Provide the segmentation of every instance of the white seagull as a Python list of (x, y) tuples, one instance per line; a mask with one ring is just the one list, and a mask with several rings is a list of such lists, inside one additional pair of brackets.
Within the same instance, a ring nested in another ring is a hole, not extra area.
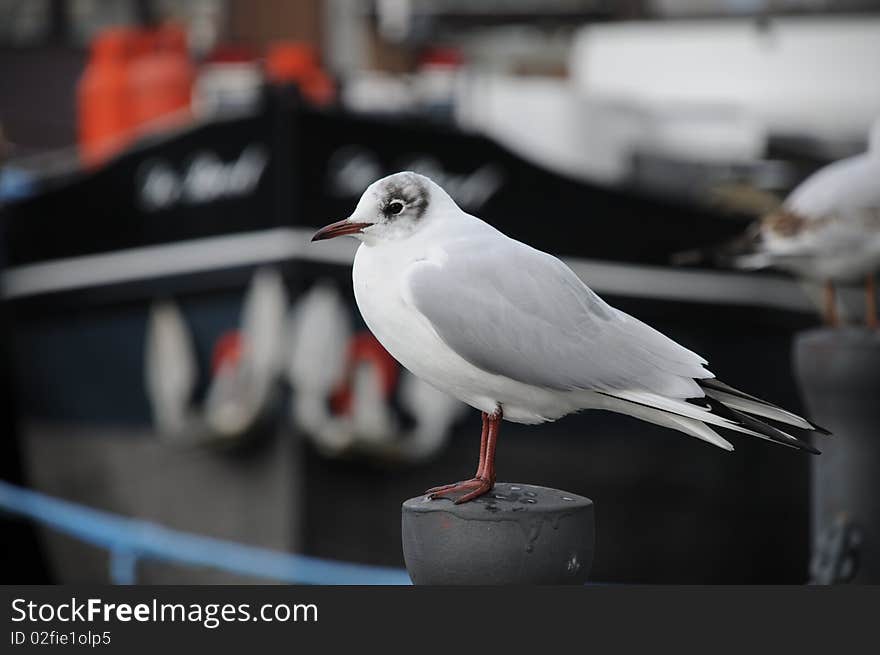
[(530, 425), (545, 422), (585, 409), (605, 409), (669, 427), (731, 451), (734, 447), (709, 426), (724, 428), (812, 452), (819, 452), (802, 440), (760, 420), (769, 419), (812, 431), (827, 432), (801, 417), (723, 384), (704, 367), (707, 361), (642, 322), (608, 305), (555, 257), (510, 238), (483, 221), (462, 211), (447, 193), (430, 179), (411, 172), (401, 172), (374, 182), (364, 193), (351, 217), (319, 229), (312, 241), (350, 235), (361, 240), (353, 265), (354, 294), (364, 320), (384, 347), (405, 367), (434, 386), (482, 412), (483, 424), (479, 465), (473, 479), (427, 490), (431, 497), (459, 494), (456, 503), (469, 501), (489, 491), (495, 483), (494, 457), (501, 419)]
[(869, 328), (877, 328), (876, 292), (874, 274), (880, 263), (880, 118), (872, 126), (867, 152), (832, 163), (811, 175), (791, 192), (779, 210), (769, 213), (753, 227), (754, 253), (737, 258), (738, 265), (747, 268), (775, 267), (824, 284), (825, 292), (823, 315), (829, 325), (839, 324), (833, 284), (865, 279), (865, 321)]

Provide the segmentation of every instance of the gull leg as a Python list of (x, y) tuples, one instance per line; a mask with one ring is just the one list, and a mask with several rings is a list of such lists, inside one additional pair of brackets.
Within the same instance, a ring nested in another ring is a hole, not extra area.
[(866, 325), (869, 329), (874, 330), (878, 328), (876, 289), (875, 275), (872, 273), (866, 276), (865, 293), (865, 319)]
[(496, 479), (495, 466), (494, 462), (498, 436), (500, 430), (501, 418), (501, 410), (499, 409), (493, 415), (489, 416), (488, 423), (487, 445), (482, 474), (476, 477), (484, 482), (472, 491), (455, 500), (455, 504), (460, 504), (474, 499), (490, 491), (494, 486)]
[(832, 281), (826, 281), (824, 287), (824, 297), (823, 318), (826, 325), (833, 327), (839, 327), (839, 318), (837, 310), (836, 297), (835, 289)]
[(494, 462), (495, 454), (502, 415), (500, 407), (492, 414), (483, 413), (483, 429), (481, 437), (481, 443), (480, 460), (475, 477), (469, 480), (430, 489), (426, 492), (432, 499), (463, 491), (468, 492), (455, 500), (455, 504), (460, 504), (474, 499), (488, 492), (493, 488), (496, 478)]
[[(479, 479), (482, 473), (484, 466), (484, 462), (486, 454), (488, 430), (488, 414), (482, 411), (481, 415), (482, 419), (481, 440), (480, 452), (478, 466), (473, 480)], [(470, 481), (459, 481), (459, 482), (433, 487), (425, 491), (425, 494), (435, 494), (442, 491), (451, 490)]]

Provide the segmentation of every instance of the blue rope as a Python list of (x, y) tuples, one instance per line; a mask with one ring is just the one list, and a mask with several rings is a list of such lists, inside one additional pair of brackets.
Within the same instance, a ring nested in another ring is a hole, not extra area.
[(110, 552), (110, 577), (113, 583), (119, 585), (133, 585), (137, 583), (137, 563), (138, 559), (135, 553), (128, 550), (118, 550)]
[(128, 518), (56, 498), (0, 481), (0, 508), (10, 513), (27, 517), (80, 540), (109, 550), (111, 554), (111, 576), (115, 582), (130, 584), (134, 582), (137, 558), (147, 558), (189, 565), (210, 567), (250, 576), (291, 583), (335, 585), (407, 585), (412, 583), (404, 569), (356, 564), (282, 552), (174, 530), (147, 521)]

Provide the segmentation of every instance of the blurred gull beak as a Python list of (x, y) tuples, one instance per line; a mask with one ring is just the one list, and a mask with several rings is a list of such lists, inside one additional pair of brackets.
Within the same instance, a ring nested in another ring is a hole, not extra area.
[(313, 236), (311, 242), (334, 238), (340, 236), (352, 235), (359, 233), (365, 228), (369, 227), (372, 223), (354, 222), (345, 219), (328, 225), (317, 231)]

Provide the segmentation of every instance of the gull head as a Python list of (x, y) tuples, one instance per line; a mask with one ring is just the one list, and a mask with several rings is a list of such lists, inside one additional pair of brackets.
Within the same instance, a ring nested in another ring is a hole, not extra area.
[(369, 244), (404, 239), (417, 232), (446, 210), (457, 207), (450, 197), (435, 183), (425, 176), (412, 172), (399, 172), (378, 180), (370, 185), (362, 195), (353, 213), (348, 218), (326, 226), (320, 230), (311, 239), (316, 241), (343, 236), (353, 236)]

